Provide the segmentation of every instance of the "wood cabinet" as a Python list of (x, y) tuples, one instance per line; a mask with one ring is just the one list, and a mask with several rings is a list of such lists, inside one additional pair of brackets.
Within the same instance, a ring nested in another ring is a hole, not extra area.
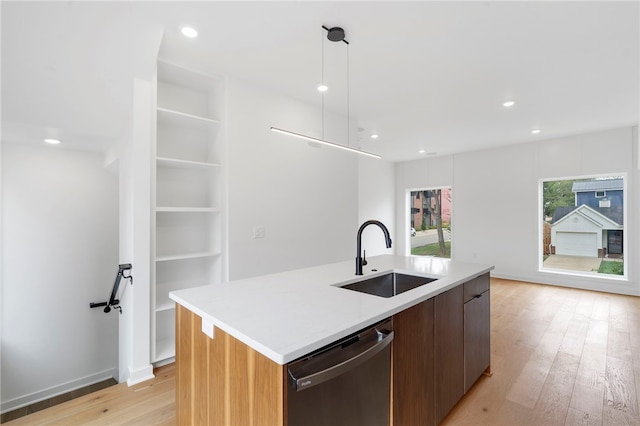
[(225, 153), (223, 121), (224, 89), (223, 80), (159, 60), (157, 74), (156, 142), (154, 147), (155, 167), (152, 181), (155, 188), (153, 192), (155, 210), (152, 215), (152, 261), (151, 274), (152, 310), (152, 362), (157, 363), (170, 359), (175, 353), (174, 313), (175, 306), (168, 296), (170, 291), (220, 282), (224, 276), (224, 204), (223, 206), (225, 183), (223, 168)]
[(393, 424), (397, 426), (406, 425), (434, 425), (435, 384), (434, 371), (434, 299), (432, 298), (397, 314), (393, 318), (394, 335), (393, 348), (393, 395)]
[(392, 318), (395, 336), (393, 344), (393, 426), (426, 425), (438, 425), (483, 373), (490, 368), (489, 288), (489, 274), (487, 273), (397, 314)]
[(439, 424), (464, 394), (464, 370), (463, 366), (464, 350), (463, 319), (463, 286), (458, 286), (435, 297), (434, 302), (434, 321), (435, 331), (434, 335), (435, 391), (435, 424)]
[(176, 408), (177, 425), (282, 425), (286, 423), (284, 405), (286, 378), (286, 367), (274, 362), (218, 328), (214, 328), (214, 338), (212, 339), (202, 332), (201, 318), (179, 304), (176, 309)]
[(490, 304), (489, 277), (486, 273), (464, 284), (464, 393), (468, 391), (481, 375), (490, 369)]
[[(394, 426), (438, 425), (479, 377), (489, 368), (489, 277), (488, 273), (393, 315), (392, 370), (391, 414)], [(287, 425), (286, 402), (287, 367), (274, 362), (216, 327), (213, 340), (202, 332), (202, 318), (179, 305), (176, 310), (176, 408), (178, 424), (258, 424)]]

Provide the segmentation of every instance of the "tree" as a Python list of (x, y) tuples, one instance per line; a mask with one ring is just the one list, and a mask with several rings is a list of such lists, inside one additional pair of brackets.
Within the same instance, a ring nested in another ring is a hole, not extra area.
[[(435, 190), (431, 190), (423, 191), (424, 199), (427, 200), (423, 204), (430, 214), (434, 217), (436, 224), (439, 246), (440, 256), (444, 257), (446, 254), (446, 249), (442, 224), (442, 201), (441, 203), (442, 191), (440, 188)], [(431, 200), (435, 201), (432, 204)]]
[(572, 190), (573, 184), (576, 180), (565, 180), (561, 181), (551, 181), (543, 182), (543, 208), (545, 217), (552, 217), (557, 207), (570, 206), (574, 206), (575, 202), (575, 196)]

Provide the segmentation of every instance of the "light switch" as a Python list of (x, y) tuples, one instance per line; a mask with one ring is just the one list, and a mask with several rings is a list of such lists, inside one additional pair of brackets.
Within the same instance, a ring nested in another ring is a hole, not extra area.
[(258, 226), (253, 228), (253, 238), (256, 239), (261, 238), (265, 238), (265, 228), (262, 226)]

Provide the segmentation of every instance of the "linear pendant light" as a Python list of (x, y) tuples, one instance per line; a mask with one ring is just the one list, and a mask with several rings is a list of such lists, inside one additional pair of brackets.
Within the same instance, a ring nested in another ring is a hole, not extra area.
[[(328, 141), (324, 139), (324, 95), (323, 94), (322, 117), (323, 139), (312, 137), (275, 127), (270, 127), (271, 131), (283, 134), (304, 140), (321, 144), (327, 146), (344, 150), (377, 159), (382, 159), (380, 155), (361, 150), (350, 146)], [(324, 26), (321, 27), (327, 31), (327, 38), (333, 42), (339, 42), (341, 41), (348, 45), (350, 45), (348, 41), (343, 38), (345, 34), (343, 29), (339, 27), (328, 28)], [(349, 94), (349, 78), (348, 49), (347, 51), (347, 140), (349, 140), (349, 103), (348, 98)], [(324, 46), (323, 48), (322, 59), (323, 75), (324, 77)], [(323, 77), (322, 85), (326, 84)]]
[(305, 140), (322, 144), (328, 146), (356, 153), (378, 159), (382, 158), (381, 156), (376, 154), (350, 147), (345, 145), (335, 143), (321, 139), (316, 138), (281, 129), (274, 127), (269, 128), (271, 131), (295, 137)]

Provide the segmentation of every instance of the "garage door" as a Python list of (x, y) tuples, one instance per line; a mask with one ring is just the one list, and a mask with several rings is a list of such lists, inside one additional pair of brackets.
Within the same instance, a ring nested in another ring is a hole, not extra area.
[(556, 237), (556, 254), (579, 256), (597, 257), (598, 253), (597, 248), (597, 234), (593, 233), (565, 232), (557, 232)]

